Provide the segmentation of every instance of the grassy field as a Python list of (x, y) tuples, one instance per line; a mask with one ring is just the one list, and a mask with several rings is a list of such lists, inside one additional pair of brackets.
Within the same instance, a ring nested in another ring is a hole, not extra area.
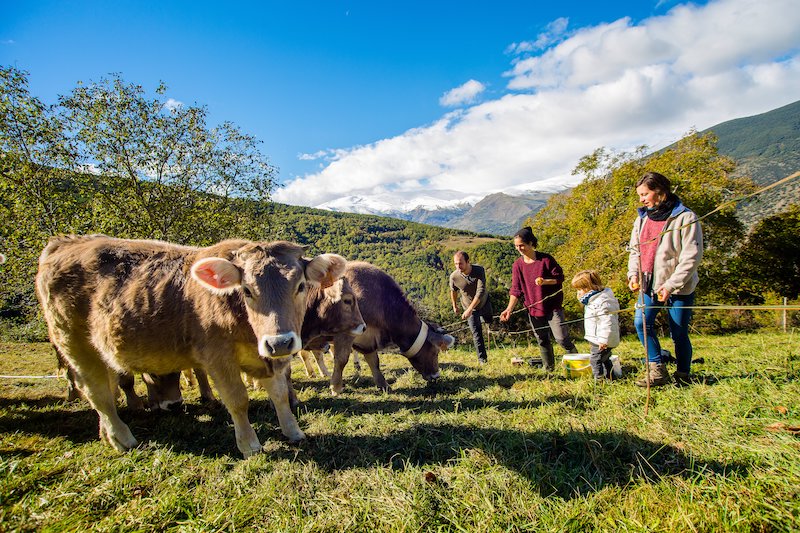
[[(324, 380), (307, 378), (299, 362), (295, 363), (295, 385), (303, 402), (297, 416), (309, 439), (296, 446), (283, 440), (265, 392), (252, 392), (250, 414), (266, 452), (248, 460), (239, 459), (229, 416), (223, 407), (201, 405), (196, 390), (186, 390), (187, 404), (182, 414), (158, 414), (120, 409), (141, 445), (127, 454), (118, 454), (97, 439), (97, 416), (85, 402), (65, 403), (63, 379), (0, 379), (0, 530), (5, 531), (258, 531), (788, 531), (800, 529), (800, 341), (799, 335), (765, 332), (714, 337), (694, 335), (695, 355), (705, 360), (693, 368), (706, 381), (683, 388), (654, 389), (648, 415), (644, 417), (645, 391), (632, 384), (639, 371), (640, 346), (628, 337), (618, 349), (626, 375), (622, 380), (595, 387), (590, 379), (571, 379), (509, 364), (512, 356), (534, 355), (530, 346), (491, 350), (489, 365), (479, 367), (469, 346), (442, 354), (442, 380), (428, 387), (400, 355), (385, 354), (382, 362), (394, 390), (388, 396), (373, 389), (370, 376), (347, 374), (347, 393), (332, 398)], [(0, 344), (0, 375), (53, 375), (55, 359), (47, 344)]]

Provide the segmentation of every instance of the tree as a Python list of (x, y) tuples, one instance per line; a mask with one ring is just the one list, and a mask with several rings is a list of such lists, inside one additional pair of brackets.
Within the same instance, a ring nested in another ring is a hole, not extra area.
[[(95, 223), (97, 229), (121, 236), (161, 239), (190, 244), (207, 244), (234, 233), (241, 218), (248, 215), (229, 208), (233, 199), (268, 200), (277, 170), (257, 150), (258, 141), (229, 122), (213, 129), (206, 126), (207, 112), (205, 107), (182, 105), (166, 97), (167, 87), (162, 83), (156, 88), (154, 97), (148, 97), (141, 86), (127, 83), (117, 74), (109, 78), (87, 85), (79, 84), (69, 96), (59, 99), (70, 141), (78, 148), (82, 165), (101, 177), (94, 195)], [(240, 208), (257, 202), (242, 202)]]
[(740, 255), (742, 270), (748, 272), (751, 283), (763, 292), (772, 292), (789, 299), (796, 299), (800, 294), (800, 242), (797, 237), (800, 233), (800, 204), (794, 204), (783, 213), (765, 218), (757, 224), (749, 235)]
[(19, 317), (35, 307), (32, 281), (36, 271), (38, 253), (50, 235), (85, 230), (88, 210), (85, 190), (79, 179), (74, 179), (69, 171), (77, 153), (65, 137), (62, 122), (51, 107), (29, 94), (27, 73), (11, 67), (0, 67), (0, 217), (4, 221), (0, 226), (0, 249), (9, 259), (0, 269), (0, 283), (3, 287), (0, 310), (4, 316)]

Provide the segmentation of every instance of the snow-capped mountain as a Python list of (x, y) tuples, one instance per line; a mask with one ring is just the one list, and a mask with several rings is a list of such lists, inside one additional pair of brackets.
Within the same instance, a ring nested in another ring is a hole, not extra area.
[(501, 193), (495, 193), (484, 197), (459, 194), (457, 198), (448, 197), (451, 193), (403, 198), (395, 194), (372, 195), (368, 196), (353, 195), (342, 197), (314, 207), (335, 211), (384, 216), (439, 226), (500, 235), (512, 235), (527, 217), (531, 216), (543, 206), (552, 192), (527, 191), (516, 195)]

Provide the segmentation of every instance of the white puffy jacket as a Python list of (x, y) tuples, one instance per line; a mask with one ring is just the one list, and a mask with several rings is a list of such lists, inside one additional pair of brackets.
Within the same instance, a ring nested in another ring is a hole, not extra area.
[(607, 344), (609, 348), (618, 347), (620, 340), (618, 313), (620, 309), (619, 303), (610, 287), (605, 289), (591, 297), (585, 307), (584, 317), (585, 339), (590, 342), (598, 345)]

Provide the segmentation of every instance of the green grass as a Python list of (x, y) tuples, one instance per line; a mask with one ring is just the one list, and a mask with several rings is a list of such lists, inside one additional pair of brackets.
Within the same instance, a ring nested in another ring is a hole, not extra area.
[[(348, 366), (346, 394), (332, 398), (324, 380), (307, 378), (299, 362), (295, 362), (295, 385), (302, 403), (297, 416), (309, 439), (296, 446), (282, 440), (274, 413), (264, 392), (251, 392), (250, 415), (266, 453), (245, 461), (239, 458), (229, 417), (222, 406), (202, 406), (195, 390), (185, 390), (186, 412), (166, 415), (120, 410), (141, 445), (127, 454), (118, 454), (97, 439), (97, 417), (85, 402), (65, 403), (63, 379), (0, 379), (0, 531), (122, 530), (129, 531), (656, 531), (788, 531), (800, 529), (800, 438), (790, 430), (800, 424), (800, 339), (797, 335), (766, 332), (716, 337), (694, 335), (695, 355), (706, 360), (692, 369), (706, 380), (688, 387), (653, 389), (648, 415), (644, 417), (645, 391), (634, 385), (642, 350), (630, 337), (617, 349), (627, 375), (620, 381), (595, 387), (590, 379), (571, 379), (509, 364), (513, 355), (534, 355), (531, 346), (490, 350), (490, 364), (479, 367), (469, 346), (442, 354), (442, 380), (428, 387), (400, 355), (384, 354), (383, 366), (394, 391), (387, 395), (373, 389), (370, 376), (355, 377)], [(34, 375), (55, 373), (55, 359), (48, 345), (0, 343), (0, 374)]]

